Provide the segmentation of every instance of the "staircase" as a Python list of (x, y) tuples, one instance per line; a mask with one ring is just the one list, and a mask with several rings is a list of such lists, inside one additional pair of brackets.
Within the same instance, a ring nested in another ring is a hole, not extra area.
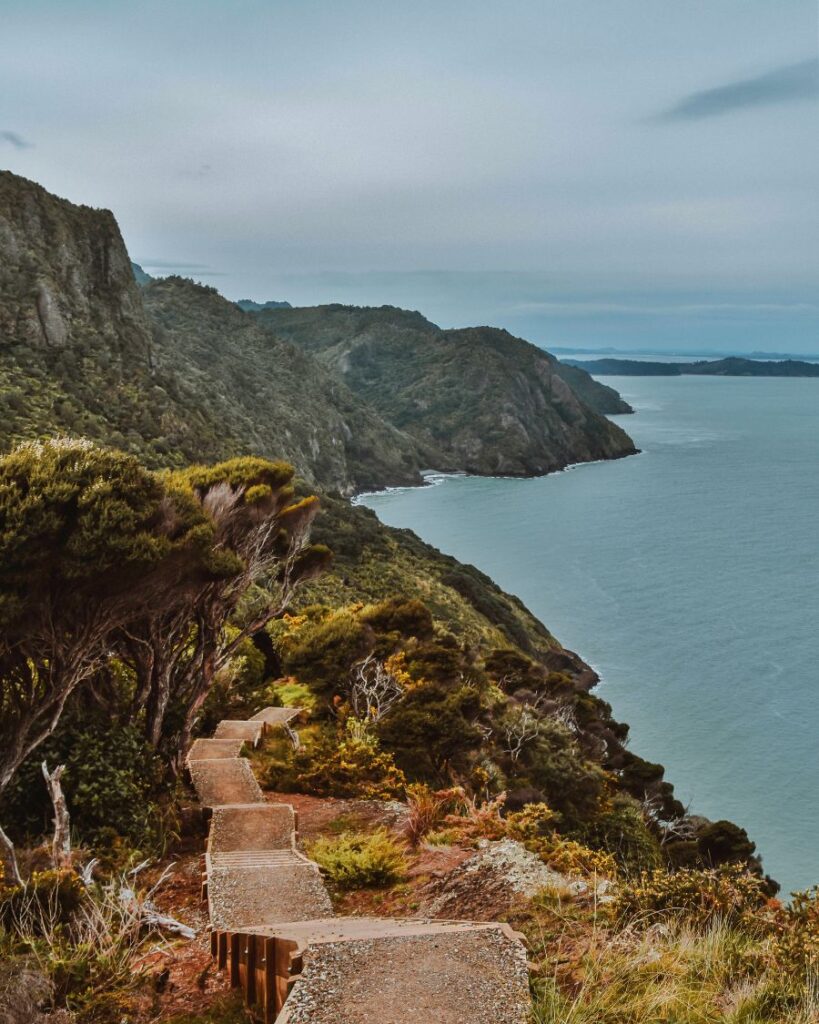
[(212, 739), (196, 739), (189, 752), (186, 765), (202, 806), (211, 813), (203, 885), (210, 913), (212, 954), (234, 988), (241, 988), (250, 1014), (266, 1024), (491, 1024), (525, 1024), (530, 1014), (525, 952), (519, 937), (506, 924), (363, 917), (336, 917), (318, 867), (296, 849), (297, 817), (290, 804), (267, 803), (242, 749), (245, 744), (255, 746), (270, 729), (283, 729), (292, 734), (292, 722), (301, 714), (300, 708), (266, 708), (247, 721), (225, 720), (218, 724)]

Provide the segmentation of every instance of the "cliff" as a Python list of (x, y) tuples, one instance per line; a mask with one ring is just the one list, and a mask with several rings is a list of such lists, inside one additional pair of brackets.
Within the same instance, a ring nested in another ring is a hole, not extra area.
[[(566, 372), (551, 355), (503, 330), (488, 327), (442, 330), (418, 314), (388, 306), (377, 308), (332, 305), (306, 308), (268, 310), (255, 315), (280, 335), (301, 346), (342, 377), (349, 387), (395, 426), (413, 436), (420, 445), (427, 468), (490, 475), (537, 475), (559, 470), (571, 463), (621, 457), (636, 451), (628, 435), (585, 402), (566, 380)], [(592, 380), (582, 384), (603, 405), (603, 397)], [(628, 411), (620, 405), (613, 411)]]
[(80, 434), (137, 453), (154, 466), (213, 460), (248, 452), (290, 459), (311, 484), (348, 493), (362, 488), (419, 482), (416, 443), (389, 425), (302, 350), (281, 340), (214, 291), (174, 278), (139, 285), (112, 213), (77, 206), (20, 177), (4, 172), (0, 176), (0, 406), (3, 416), (2, 445), (54, 433)]

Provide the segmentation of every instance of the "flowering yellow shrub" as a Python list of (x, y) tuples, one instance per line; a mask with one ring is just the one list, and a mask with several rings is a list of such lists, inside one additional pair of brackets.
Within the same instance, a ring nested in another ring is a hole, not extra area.
[(626, 919), (662, 914), (676, 915), (701, 925), (712, 920), (733, 921), (744, 919), (765, 907), (768, 901), (763, 880), (739, 866), (731, 865), (716, 869), (700, 870), (686, 869), (674, 872), (658, 869), (642, 875), (636, 883), (621, 886), (617, 895), (616, 908)]

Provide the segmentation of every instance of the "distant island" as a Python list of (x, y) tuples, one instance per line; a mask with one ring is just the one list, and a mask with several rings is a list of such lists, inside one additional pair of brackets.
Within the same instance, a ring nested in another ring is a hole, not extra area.
[(819, 377), (819, 365), (799, 360), (758, 360), (736, 357), (714, 360), (703, 360), (692, 362), (670, 362), (608, 358), (593, 360), (582, 360), (566, 359), (561, 361), (568, 365), (582, 369), (591, 375), (640, 376), (670, 376), (693, 375), (721, 376), (786, 377)]

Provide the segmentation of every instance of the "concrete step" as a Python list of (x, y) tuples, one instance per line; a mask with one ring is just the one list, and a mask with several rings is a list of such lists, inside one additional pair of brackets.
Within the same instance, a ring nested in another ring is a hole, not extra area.
[(188, 763), (195, 760), (204, 760), (218, 758), (223, 759), (239, 757), (245, 742), (241, 739), (209, 739), (201, 738), (194, 741), (189, 751), (186, 761)]
[(301, 916), (305, 911), (317, 917), (330, 917), (333, 912), (330, 900), (317, 866), (299, 854), (283, 852), (275, 863), (250, 866), (232, 866), (211, 865), (208, 875), (207, 888), (211, 927), (218, 931), (257, 931)]
[(293, 850), (295, 846), (296, 816), (292, 806), (285, 804), (263, 804), (254, 803), (245, 805), (231, 805), (215, 807), (211, 820), (207, 851), (212, 854), (239, 851)]
[(252, 721), (261, 721), (270, 727), (287, 725), (302, 714), (304, 708), (292, 707), (266, 707), (250, 717)]
[(232, 720), (223, 720), (217, 726), (214, 732), (214, 739), (240, 739), (257, 746), (266, 728), (264, 721), (259, 720), (252, 721)]
[[(526, 1024), (529, 1018), (528, 976), (525, 951), (517, 935), (505, 924), (345, 917), (285, 923), (237, 937), (215, 934), (213, 943), (215, 955), (266, 1020), (282, 1024), (412, 1024), (419, 1020), (439, 1024)], [(255, 972), (266, 971), (265, 984), (257, 984)], [(273, 1006), (269, 995), (271, 986), (275, 993)]]
[(249, 761), (245, 758), (233, 758), (229, 759), (211, 759), (190, 761), (188, 766), (191, 780), (203, 807), (212, 808), (225, 804), (237, 804), (264, 803), (264, 796), (252, 771)]

